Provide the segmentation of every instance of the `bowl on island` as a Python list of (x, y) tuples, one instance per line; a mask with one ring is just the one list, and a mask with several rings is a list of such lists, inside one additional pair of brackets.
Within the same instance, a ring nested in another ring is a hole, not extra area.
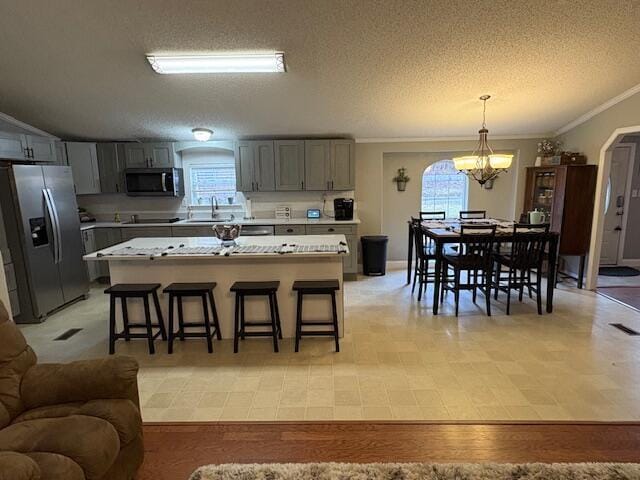
[(238, 224), (217, 224), (212, 227), (215, 236), (222, 242), (223, 246), (231, 246), (235, 245), (235, 241), (240, 235), (241, 230), (242, 226)]

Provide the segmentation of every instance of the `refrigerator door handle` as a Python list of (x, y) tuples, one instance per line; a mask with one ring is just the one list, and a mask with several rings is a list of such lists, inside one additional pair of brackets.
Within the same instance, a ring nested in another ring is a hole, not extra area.
[(47, 209), (53, 230), (54, 248), (54, 263), (59, 264), (62, 260), (62, 251), (61, 238), (58, 213), (56, 207), (50, 188), (45, 188), (43, 191), (47, 205)]
[(166, 184), (167, 174), (163, 172), (161, 175), (161, 179), (162, 187), (163, 192), (167, 192), (167, 188)]

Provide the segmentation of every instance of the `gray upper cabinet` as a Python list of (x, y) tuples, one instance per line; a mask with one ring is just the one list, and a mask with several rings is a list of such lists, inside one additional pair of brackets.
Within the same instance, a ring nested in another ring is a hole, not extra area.
[(124, 168), (124, 145), (121, 143), (98, 143), (96, 148), (97, 152), (97, 159), (99, 172), (100, 188), (101, 193), (121, 193), (124, 191), (123, 184), (123, 177), (122, 172)]
[(355, 142), (352, 140), (331, 140), (331, 176), (330, 180), (331, 190), (353, 190), (355, 187)]
[(0, 132), (0, 158), (4, 159), (21, 160), (25, 160), (37, 162), (56, 162), (57, 156), (56, 157), (55, 139), (50, 137), (46, 137), (9, 132)]
[(235, 147), (236, 179), (236, 187), (238, 191), (246, 192), (259, 191), (274, 191), (276, 186), (275, 175), (274, 141), (237, 141)]
[(154, 143), (128, 143), (124, 145), (125, 163), (126, 168), (171, 168), (177, 166), (178, 161), (173, 142), (156, 142)]
[(278, 191), (298, 191), (304, 189), (305, 173), (305, 142), (302, 140), (279, 140), (274, 142), (275, 158), (275, 189)]
[(330, 186), (330, 140), (307, 140), (305, 143), (305, 178), (304, 189), (322, 191), (329, 190)]
[(56, 141), (58, 142), (55, 142), (56, 156), (56, 164), (61, 165), (68, 165), (68, 161), (67, 156), (65, 143), (60, 141)]
[(0, 158), (5, 159), (9, 159), (24, 160), (28, 159), (26, 140), (26, 136), (22, 134), (0, 131)]
[(57, 159), (55, 141), (53, 138), (30, 135), (26, 135), (26, 139), (27, 147), (30, 152), (30, 159), (39, 162), (48, 162), (55, 163)]
[(100, 193), (100, 183), (99, 170), (95, 143), (83, 142), (67, 142), (66, 145), (67, 158), (69, 166), (71, 166), (76, 193), (77, 195), (86, 194), (95, 194)]

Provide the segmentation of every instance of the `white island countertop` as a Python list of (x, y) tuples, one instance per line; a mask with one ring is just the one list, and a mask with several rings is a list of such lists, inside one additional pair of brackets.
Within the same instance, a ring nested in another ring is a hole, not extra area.
[(225, 247), (217, 238), (209, 237), (173, 237), (151, 238), (136, 238), (84, 256), (84, 260), (93, 261), (131, 261), (152, 259), (156, 260), (197, 259), (253, 258), (278, 257), (308, 257), (348, 255), (349, 251), (346, 240), (345, 235), (298, 235), (294, 236), (240, 236), (236, 241), (236, 247)]
[(295, 218), (288, 219), (266, 218), (243, 219), (238, 217), (232, 220), (226, 219), (205, 219), (189, 220), (185, 219), (170, 223), (131, 223), (126, 221), (120, 222), (89, 222), (80, 224), (81, 230), (87, 230), (97, 228), (164, 227), (185, 227), (210, 226), (218, 224), (262, 225), (356, 225), (361, 223), (358, 218), (343, 221), (328, 217), (323, 217), (319, 219)]

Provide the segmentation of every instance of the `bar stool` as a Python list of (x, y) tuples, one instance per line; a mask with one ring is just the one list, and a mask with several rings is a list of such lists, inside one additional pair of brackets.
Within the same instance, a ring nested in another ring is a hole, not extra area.
[[(283, 339), (282, 334), (277, 297), (277, 292), (280, 282), (278, 281), (265, 281), (261, 282), (236, 282), (231, 286), (230, 291), (235, 293), (234, 341), (234, 353), (238, 353), (238, 341), (240, 337), (243, 341), (247, 337), (258, 337), (271, 336), (273, 339), (274, 352), (278, 352), (278, 338)], [(247, 322), (245, 318), (245, 297), (250, 296), (268, 296), (270, 315), (270, 320)], [(247, 332), (246, 327), (265, 327), (267, 326), (271, 327), (270, 331), (259, 331)]]
[[(295, 341), (295, 352), (299, 352), (299, 343), (302, 336), (333, 336), (335, 341), (335, 350), (339, 353), (339, 333), (335, 291), (336, 293), (340, 288), (338, 280), (318, 280), (316, 281), (295, 281), (293, 285), (292, 290), (297, 292), (296, 338)], [(303, 299), (303, 295), (330, 295), (332, 308), (332, 319), (328, 321), (305, 321), (302, 319)], [(303, 331), (303, 326), (329, 326), (330, 324), (334, 330), (314, 331)]]
[[(115, 354), (115, 340), (124, 338), (126, 342), (133, 338), (147, 338), (150, 355), (155, 353), (154, 341), (159, 335), (165, 341), (167, 337), (157, 293), (160, 284), (116, 284), (106, 289), (104, 293), (110, 295), (110, 314), (109, 337), (109, 354)], [(145, 319), (145, 323), (130, 323), (128, 317), (127, 300), (131, 298), (141, 298), (143, 302)], [(116, 303), (117, 297), (121, 301), (123, 324), (123, 330), (117, 334), (115, 317)], [(155, 324), (151, 322), (149, 303), (149, 295), (152, 295), (157, 321)], [(146, 333), (131, 333), (131, 329), (145, 329)], [(153, 333), (153, 328), (158, 328), (158, 332)]]
[[(208, 351), (209, 353), (213, 353), (212, 337), (215, 335), (218, 340), (222, 339), (219, 323), (213, 292), (217, 284), (214, 281), (209, 283), (172, 283), (162, 291), (169, 294), (168, 347), (168, 353), (172, 355), (173, 349), (173, 343), (176, 336), (178, 336), (182, 342), (186, 338), (206, 338)], [(185, 322), (183, 315), (183, 297), (200, 297), (202, 301), (203, 315), (203, 322)], [(177, 299), (178, 323), (178, 332), (174, 331), (174, 299)], [(192, 328), (195, 327), (205, 328), (204, 332), (185, 332), (185, 328)], [(209, 306), (210, 306), (213, 318), (213, 333), (212, 331), (209, 313)]]

